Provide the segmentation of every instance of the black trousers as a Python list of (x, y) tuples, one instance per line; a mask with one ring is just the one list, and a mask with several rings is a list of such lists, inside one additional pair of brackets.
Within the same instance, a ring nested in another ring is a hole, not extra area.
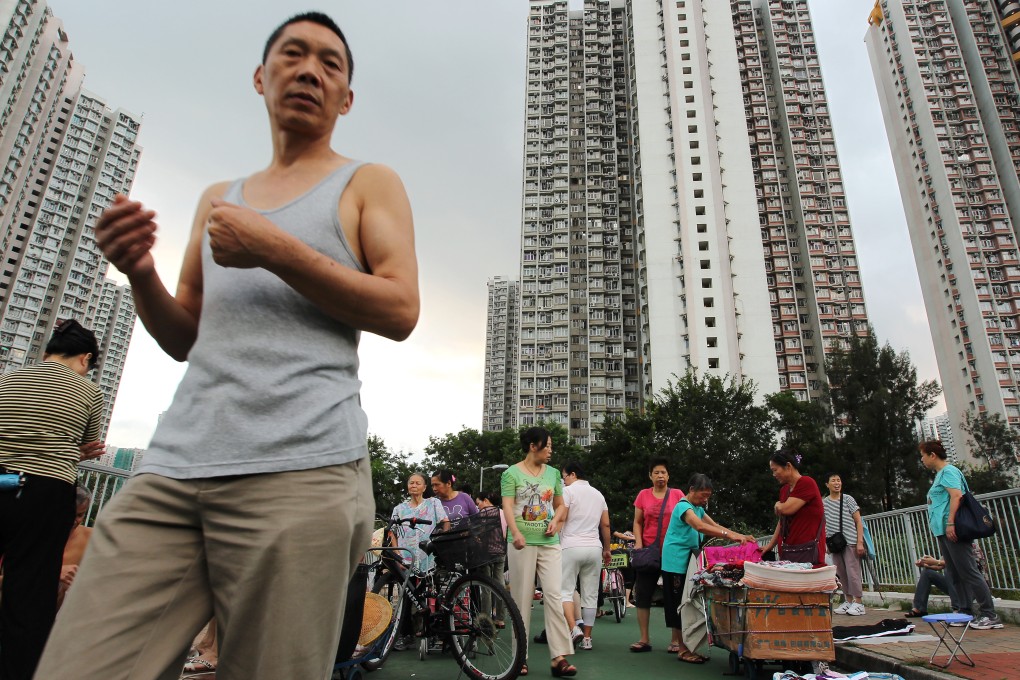
[(25, 475), (26, 481), (19, 496), (17, 491), (0, 491), (0, 551), (2, 555), (4, 576), (0, 606), (0, 680), (31, 680), (55, 619), (57, 596), (63, 553), (75, 516), (75, 486), (65, 481), (39, 475)]

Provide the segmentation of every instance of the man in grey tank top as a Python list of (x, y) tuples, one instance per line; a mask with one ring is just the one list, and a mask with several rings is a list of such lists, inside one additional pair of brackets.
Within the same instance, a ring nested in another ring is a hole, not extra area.
[(327, 15), (306, 12), (287, 21), (270, 36), (253, 87), (264, 99), (271, 124), (273, 155), (270, 166), (242, 180), (210, 186), (200, 201), (174, 296), (156, 274), (152, 254), (156, 213), (120, 195), (99, 220), (95, 236), (106, 257), (129, 278), (138, 312), (146, 328), (169, 355), (190, 365), (137, 473), (104, 509), (35, 678), (65, 677), (72, 667), (77, 678), (177, 678), (193, 635), (215, 614), (220, 649), (218, 679), (328, 678), (332, 671), (349, 576), (369, 542), (374, 511), (367, 447), (367, 421), (360, 405), (357, 346), (361, 330), (403, 341), (418, 323), (419, 297), (411, 211), (404, 188), (393, 170), (348, 159), (329, 147), (335, 123), (351, 109), (353, 60), (344, 35)]

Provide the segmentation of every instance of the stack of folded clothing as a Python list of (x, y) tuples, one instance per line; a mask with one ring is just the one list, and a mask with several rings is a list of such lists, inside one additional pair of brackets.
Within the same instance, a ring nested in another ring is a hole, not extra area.
[(814, 568), (809, 564), (782, 562), (748, 563), (744, 564), (745, 572), (741, 584), (750, 588), (783, 592), (832, 592), (838, 589), (835, 566)]

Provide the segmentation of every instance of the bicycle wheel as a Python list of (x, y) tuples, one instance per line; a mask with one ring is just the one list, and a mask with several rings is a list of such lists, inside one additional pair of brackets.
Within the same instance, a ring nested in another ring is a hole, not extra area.
[(362, 662), (361, 666), (368, 671), (373, 671), (381, 667), (392, 650), (396, 641), (402, 630), (407, 613), (407, 601), (404, 595), (404, 583), (396, 574), (388, 572), (377, 577), (373, 585), (372, 592), (381, 595), (389, 600), (393, 610), (393, 615), (390, 626), (384, 634), (382, 640), (377, 643), (377, 654), (373, 657)]
[(625, 601), (626, 593), (624, 581), (622, 573), (615, 568), (610, 575), (610, 597), (612, 598), (615, 618), (618, 623), (626, 616), (626, 603)]
[[(444, 612), (447, 624), (446, 634), (456, 660), (468, 677), (484, 680), (504, 680), (517, 677), (525, 661), (526, 649), (526, 636), (523, 620), (516, 605), (505, 588), (489, 577), (480, 575), (468, 575), (458, 578), (444, 594)], [(496, 626), (492, 611), (498, 602), (502, 605), (506, 627), (501, 629)]]

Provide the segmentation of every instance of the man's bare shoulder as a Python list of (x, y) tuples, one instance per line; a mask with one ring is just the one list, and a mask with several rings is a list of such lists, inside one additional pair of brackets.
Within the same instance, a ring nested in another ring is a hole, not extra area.
[(200, 200), (202, 204), (207, 204), (210, 199), (217, 198), (222, 198), (233, 183), (232, 181), (221, 181), (208, 186), (203, 193)]
[(372, 196), (377, 192), (384, 193), (395, 190), (404, 191), (403, 183), (395, 170), (383, 164), (371, 163), (358, 168), (351, 180), (350, 186), (361, 194), (367, 196)]

